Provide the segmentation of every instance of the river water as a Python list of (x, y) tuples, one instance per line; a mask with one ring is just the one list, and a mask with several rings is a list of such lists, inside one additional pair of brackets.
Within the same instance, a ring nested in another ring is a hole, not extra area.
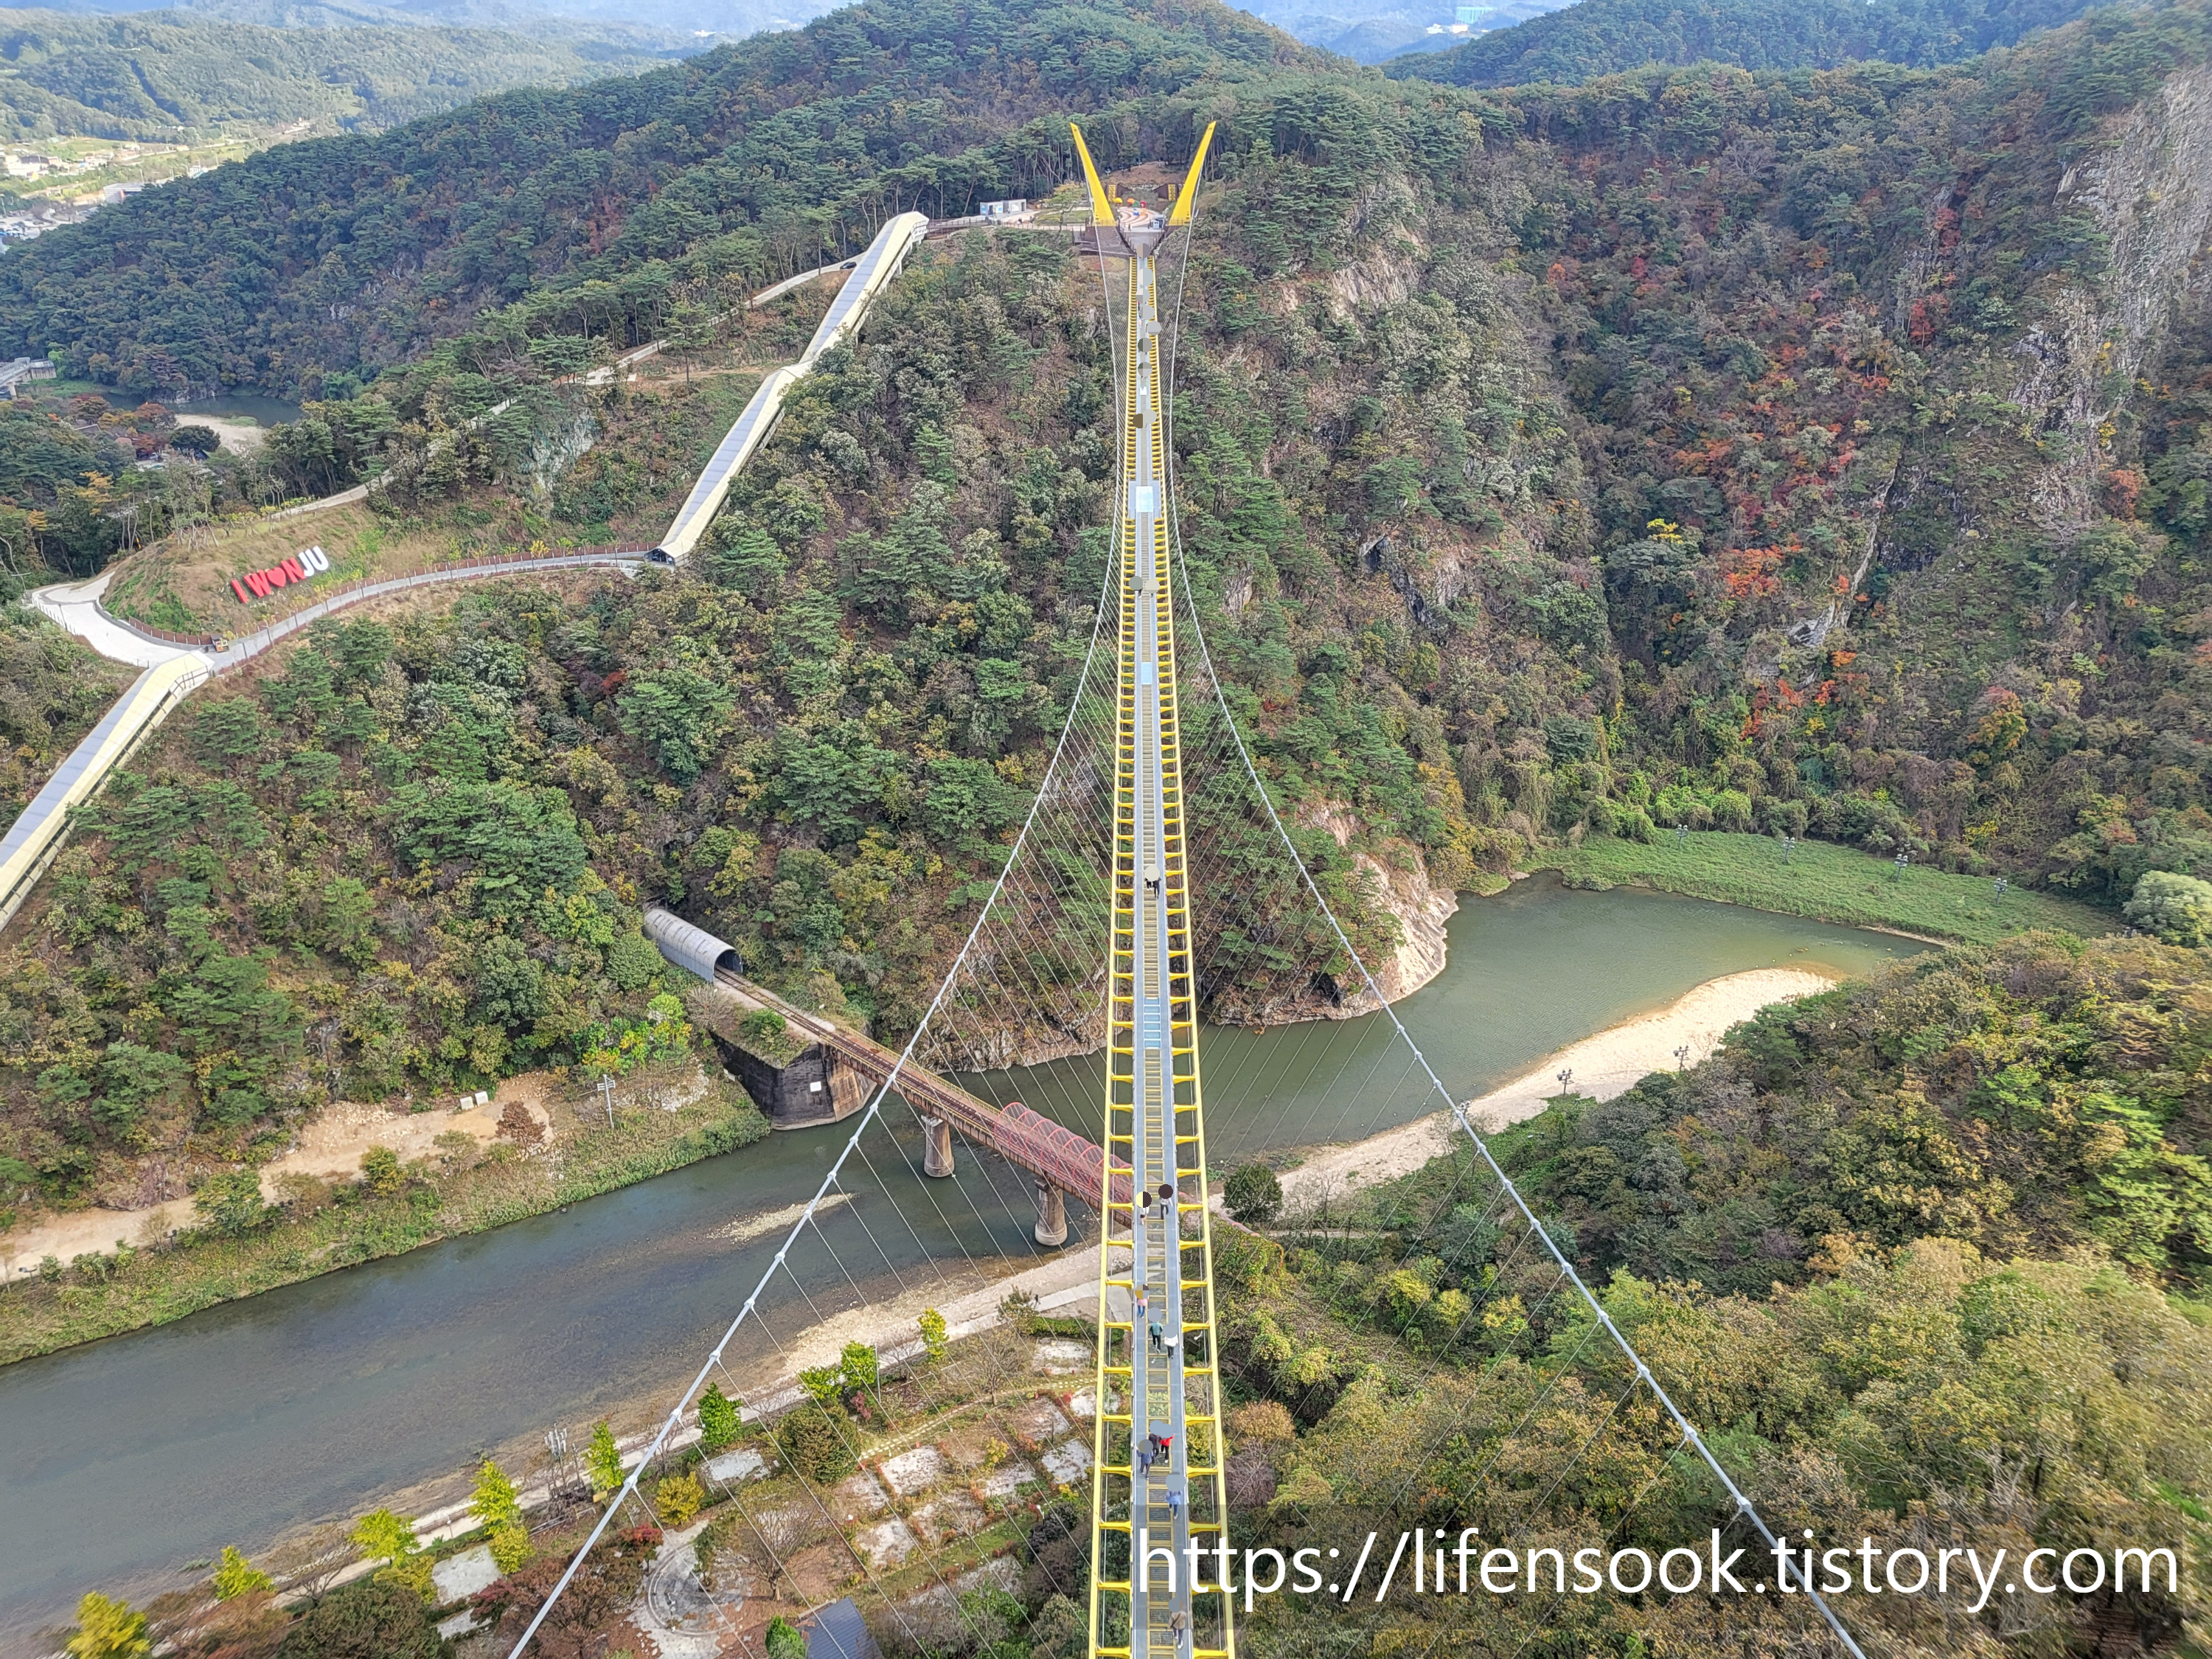
[[(784, 1231), (736, 1226), (811, 1195), (850, 1134), (845, 1127), (788, 1133), (557, 1212), (210, 1310), (179, 1322), (0, 1370), (0, 1650), (31, 1652), (30, 1631), (64, 1618), (84, 1589), (144, 1595), (232, 1542), (252, 1551), (297, 1525), (353, 1514), (497, 1449), (517, 1468), (544, 1428), (565, 1424), (576, 1444), (599, 1415), (641, 1428), (696, 1367), (782, 1245)], [(1666, 1003), (1713, 976), (1765, 966), (1820, 966), (1863, 975), (1923, 948), (1906, 939), (1634, 890), (1571, 893), (1540, 878), (1492, 900), (1468, 902), (1450, 926), (1450, 966), (1399, 1011), (1447, 1088), (1464, 1099), (1512, 1078), (1557, 1048)], [(771, 1362), (773, 1347), (823, 1317), (1007, 1256), (1033, 1257), (1028, 1184), (1003, 1165), (963, 1154), (954, 1181), (923, 1183), (911, 1118), (898, 1110), (866, 1136), (842, 1183), (853, 1197), (799, 1241), (731, 1358), (734, 1368)], [(1437, 1109), (1439, 1102), (1381, 1019), (1206, 1036), (1209, 1158), (1218, 1170), (1250, 1150), (1362, 1136)], [(1091, 1059), (993, 1079), (989, 1086), (1095, 1133), (1097, 1062)]]
[[(255, 393), (226, 392), (176, 402), (155, 398), (182, 422), (197, 416), (228, 420), (246, 419), (264, 427), (298, 421), (302, 414), (300, 404)], [(99, 389), (114, 408), (132, 409), (145, 400), (142, 395), (118, 387), (102, 386)]]

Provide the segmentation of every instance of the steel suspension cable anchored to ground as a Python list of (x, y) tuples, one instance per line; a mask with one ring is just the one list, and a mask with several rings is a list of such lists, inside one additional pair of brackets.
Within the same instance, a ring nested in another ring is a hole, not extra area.
[[(1192, 635), (1249, 781), (1282, 844), (1345, 953), (1358, 968), (1369, 991), (1413, 1054), (1437, 1093), (1526, 1221), (1542, 1242), (1591, 1313), (1736, 1505), (1781, 1561), (1776, 1534), (1620, 1330), (1496, 1159), (1486, 1141), (1441, 1080), (1381, 989), (1296, 848), (1256, 769), (1224, 694), (1192, 603), (1189, 611)], [(1805, 1593), (1854, 1659), (1865, 1659), (1864, 1651), (1792, 1555), (1788, 1557)], [(1178, 562), (1184, 562), (1177, 516), (1170, 498), (1169, 520)]]
[[(1048, 792), (1041, 788), (981, 911), (948, 971), (890, 1072), (873, 1094), (848, 1139), (769, 1265), (646, 1449), (636, 1468), (628, 1475), (509, 1652), (509, 1659), (520, 1659), (623, 1504), (636, 1494), (637, 1483), (680, 1423), (684, 1413), (720, 1364), (726, 1347), (756, 1310), (760, 1297), (831, 1189), (910, 1059), (988, 921), (1025, 845)], [(1060, 764), (1081, 703), (1073, 701), (1047, 773), (1048, 780)], [(1085, 678), (1097, 653), (1106, 616), (1104, 580), (1085, 658)], [(1107, 580), (1115, 574), (1109, 562)]]

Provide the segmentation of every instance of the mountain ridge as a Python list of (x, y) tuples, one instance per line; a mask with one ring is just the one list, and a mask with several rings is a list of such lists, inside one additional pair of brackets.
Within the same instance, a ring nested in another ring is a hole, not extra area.
[(1448, 51), (1391, 59), (1384, 67), (1389, 75), (1483, 88), (1546, 83), (1579, 84), (1601, 76), (1710, 62), (1757, 71), (1835, 69), (1852, 62), (1889, 62), (1922, 68), (1960, 62), (2017, 42), (2035, 30), (2058, 27), (2092, 8), (2099, 0), (1580, 0), (1580, 3), (1482, 36)]
[(303, 29), (270, 27), (173, 9), (94, 14), (0, 9), (0, 136), (17, 143), (59, 136), (177, 142), (259, 130), (297, 120), (335, 122), (341, 129), (389, 127), (518, 85), (571, 83), (661, 64), (696, 49), (674, 40), (575, 28), (544, 39), (508, 30), (422, 25), (401, 30), (374, 26)]

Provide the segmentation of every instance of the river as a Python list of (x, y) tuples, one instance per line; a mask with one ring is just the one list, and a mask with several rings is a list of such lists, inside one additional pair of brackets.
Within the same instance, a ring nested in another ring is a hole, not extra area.
[[(733, 1240), (730, 1224), (810, 1196), (848, 1136), (844, 1129), (791, 1133), (555, 1213), (214, 1308), (175, 1323), (0, 1369), (0, 1648), (31, 1653), (30, 1631), (64, 1618), (86, 1588), (144, 1595), (229, 1542), (255, 1550), (292, 1527), (345, 1515), (452, 1474), (489, 1449), (521, 1466), (543, 1429), (565, 1424), (575, 1442), (599, 1415), (641, 1427), (719, 1334), (782, 1243), (782, 1231)], [(1635, 890), (1572, 893), (1540, 878), (1492, 900), (1468, 902), (1450, 925), (1450, 966), (1399, 1010), (1446, 1085), (1462, 1099), (1485, 1091), (1571, 1042), (1667, 1003), (1708, 978), (1756, 967), (1813, 966), (1862, 975), (1924, 948), (1907, 939)], [(801, 1241), (734, 1365), (771, 1359), (769, 1346), (816, 1320), (1000, 1255), (1030, 1256), (1028, 1186), (1004, 1166), (964, 1155), (954, 1182), (922, 1183), (917, 1137), (904, 1121), (872, 1131), (846, 1176), (854, 1199)], [(1377, 1018), (1212, 1034), (1204, 1039), (1210, 1163), (1218, 1170), (1250, 1150), (1362, 1136), (1437, 1109), (1438, 1103)], [(997, 1079), (991, 1088), (1095, 1132), (1096, 1060)]]
[[(156, 398), (179, 420), (187, 422), (198, 416), (234, 421), (244, 419), (264, 427), (299, 421), (303, 411), (298, 404), (256, 393), (227, 392), (172, 402)], [(99, 390), (113, 407), (129, 409), (145, 400), (143, 395), (116, 386), (101, 386)]]

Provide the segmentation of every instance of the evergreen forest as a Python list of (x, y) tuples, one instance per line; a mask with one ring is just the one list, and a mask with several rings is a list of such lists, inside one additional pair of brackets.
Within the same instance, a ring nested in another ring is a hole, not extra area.
[[(1898, 1542), (2181, 1547), (2198, 1566), (2184, 1590), (1992, 1609), (1864, 1595), (1843, 1604), (1887, 1652), (2020, 1656), (2193, 1652), (2209, 1644), (2204, 1374), (2212, 1241), (2212, 5), (2184, 0), (2082, 10), (1895, 1), (1773, 16), (1597, 0), (1388, 75), (1334, 60), (1209, 0), (924, 0), (859, 9), (595, 87), (510, 92), (392, 130), (290, 145), (115, 208), (0, 260), (0, 342), (124, 391), (0, 417), (0, 523), (23, 567), (134, 569), (130, 548), (356, 485), (391, 536), (593, 545), (656, 537), (753, 370), (793, 354), (818, 310), (747, 311), (752, 291), (858, 249), (890, 213), (1050, 195), (1073, 178), (1068, 116), (1125, 186), (1156, 188), (1218, 124), (1181, 291), (1173, 425), (1185, 570), (1231, 713), (1311, 873), (1370, 955), (1401, 942), (1407, 890), (1486, 894), (1577, 850), (1768, 841), (2068, 902), (2081, 927), (1949, 947), (1735, 1028), (1715, 1058), (1601, 1102), (1566, 1092), (1490, 1143), (1557, 1239), (1780, 1525)], [(684, 566), (505, 580), (330, 619), (195, 696), (111, 784), (0, 942), (0, 1176), (23, 1218), (143, 1195), (149, 1172), (252, 1168), (333, 1103), (424, 1101), (534, 1071), (609, 1072), (673, 1048), (678, 980), (641, 931), (654, 903), (710, 927), (780, 994), (902, 1041), (990, 893), (1074, 702), (1109, 558), (1115, 366), (1098, 271), (1061, 233), (969, 227), (935, 238), (806, 380)], [(1339, 1213), (1249, 1214), (1220, 1231), (1239, 1504), (1257, 1540), (1291, 1546), (1351, 1523), (1699, 1537), (1733, 1512), (1656, 1417), (1624, 1422), (1586, 1311), (1535, 1278), (1520, 1224), (1461, 1205), (1464, 1151)], [(1611, 1597), (1553, 1608), (1453, 1599), (1389, 1637), (1262, 1615), (1252, 1652), (1792, 1653), (1783, 1614)], [(1073, 1657), (1082, 1530), (1048, 1502), (1019, 1545), (1022, 1579), (941, 1649)], [(1237, 886), (1207, 1012), (1243, 1021), (1313, 993), (1272, 949), (1299, 900), (1288, 878)], [(163, 400), (221, 387), (300, 399), (252, 459), (178, 441)], [(23, 750), (89, 722), (64, 652), (0, 651)], [(1633, 1449), (1565, 1484), (1527, 1453), (1604, 1434)], [(631, 384), (613, 360), (655, 340), (702, 374)], [(483, 1607), (499, 1619), (545, 1587), (520, 1568)]]

